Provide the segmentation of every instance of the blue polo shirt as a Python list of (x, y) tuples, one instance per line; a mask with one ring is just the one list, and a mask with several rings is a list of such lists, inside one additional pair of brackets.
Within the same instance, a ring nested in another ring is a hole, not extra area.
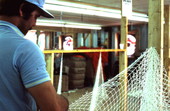
[(46, 66), (43, 53), (42, 52), (37, 45), (32, 42), (31, 41), (24, 38), (23, 39), (24, 36), (20, 30), (14, 25), (8, 22), (2, 21), (0, 19), (0, 111), (36, 111), (36, 104), (32, 96), (28, 93), (26, 89), (37, 85), (50, 80), (49, 74), (48, 74), (46, 70)]

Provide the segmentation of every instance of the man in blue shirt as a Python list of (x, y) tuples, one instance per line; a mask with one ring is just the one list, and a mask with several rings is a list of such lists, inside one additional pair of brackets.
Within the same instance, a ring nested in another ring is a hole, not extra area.
[(37, 111), (38, 108), (42, 111), (66, 111), (68, 108), (68, 101), (62, 95), (57, 95), (53, 86), (50, 81), (50, 77), (46, 70), (46, 66), (43, 53), (40, 50), (35, 44), (30, 41), (23, 38), (26, 33), (36, 24), (36, 20), (39, 16), (52, 17), (54, 16), (49, 13), (44, 8), (43, 10), (44, 0), (0, 0), (0, 111)]

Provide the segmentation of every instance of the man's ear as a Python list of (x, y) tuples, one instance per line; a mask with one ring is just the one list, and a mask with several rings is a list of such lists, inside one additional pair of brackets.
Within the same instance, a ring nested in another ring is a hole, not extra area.
[(19, 10), (19, 14), (22, 18), (23, 16), (24, 15), (22, 10), (23, 8), (23, 4), (24, 6), (23, 2), (20, 6)]

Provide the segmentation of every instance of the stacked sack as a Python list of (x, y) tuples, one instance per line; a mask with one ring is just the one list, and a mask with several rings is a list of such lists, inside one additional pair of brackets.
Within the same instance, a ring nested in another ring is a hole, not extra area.
[(84, 87), (85, 78), (86, 64), (86, 58), (80, 55), (75, 55), (70, 57), (66, 59), (65, 58), (64, 64), (68, 66), (69, 67), (69, 71), (68, 75), (69, 79), (69, 89), (73, 89), (82, 88)]

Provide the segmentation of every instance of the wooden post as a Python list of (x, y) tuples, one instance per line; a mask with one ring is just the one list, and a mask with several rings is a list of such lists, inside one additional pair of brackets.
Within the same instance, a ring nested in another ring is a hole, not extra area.
[[(121, 97), (124, 101), (125, 102), (121, 104), (123, 104), (123, 109), (120, 111), (127, 111), (127, 105), (126, 107), (127, 103), (127, 71), (125, 71), (123, 76), (121, 78), (120, 76), (121, 88), (121, 95), (120, 95)], [(121, 22), (121, 42), (119, 43), (124, 44), (124, 49), (128, 48), (127, 47), (127, 36), (128, 30), (127, 32), (128, 28), (127, 30), (127, 24), (128, 22), (127, 17), (122, 17)], [(125, 50), (124, 52), (120, 52), (119, 55), (119, 72), (121, 72), (127, 68), (127, 53)]]
[[(123, 75), (120, 77), (120, 81), (121, 85), (120, 88), (121, 92), (120, 93), (120, 97), (123, 101), (124, 102), (120, 104), (124, 105), (121, 107), (123, 108), (119, 110), (121, 111), (125, 111), (129, 110), (127, 108), (127, 101), (128, 103), (127, 96), (127, 87), (128, 83), (127, 76), (127, 70), (124, 69), (128, 69), (127, 68), (127, 51), (123, 52), (120, 52), (119, 55), (119, 72), (122, 72), (124, 70), (124, 71)], [(128, 1), (124, 1), (122, 0), (121, 3), (121, 16), (122, 14), (121, 21), (121, 35), (120, 44), (123, 44), (124, 46), (125, 51), (127, 48), (127, 42), (128, 26), (128, 18), (126, 18), (130, 15), (125, 14), (128, 13), (130, 14), (129, 11), (125, 13), (125, 5), (125, 4), (123, 3)], [(130, 0), (129, 4), (131, 2)], [(130, 8), (132, 7), (127, 7)]]
[[(128, 22), (127, 17), (122, 17), (121, 22), (121, 37), (120, 44), (123, 44), (124, 45), (124, 49), (127, 49), (127, 41), (128, 27), (127, 26)], [(127, 51), (123, 52), (120, 52), (119, 57), (120, 58), (119, 60), (120, 64), (119, 62), (120, 67), (119, 65), (119, 70), (120, 72), (124, 70), (126, 67), (127, 69)]]
[(163, 58), (163, 21), (164, 23), (163, 19), (164, 21), (163, 17), (164, 19), (163, 14), (164, 10), (163, 9), (164, 3), (163, 1), (165, 0), (149, 0), (149, 7), (148, 12), (149, 10), (148, 14), (149, 12), (149, 24), (148, 22), (149, 27), (148, 30), (149, 28), (148, 35), (148, 47), (155, 47), (159, 54), (160, 54), (161, 58)]
[(78, 39), (77, 41), (78, 37), (78, 33), (73, 33), (73, 49), (78, 47), (78, 42), (77, 44)]
[[(164, 65), (168, 75), (168, 81), (170, 81), (170, 5), (165, 5), (164, 10), (164, 19), (165, 17), (164, 21), (165, 19), (164, 30), (164, 60), (163, 58), (164, 62)], [(170, 94), (170, 90), (168, 87), (166, 92), (169, 94)], [(168, 83), (169, 85), (170, 83), (170, 82)]]
[[(161, 59), (160, 78), (161, 76), (160, 81), (161, 83), (160, 84), (161, 88), (160, 86), (160, 95), (162, 95), (163, 87), (163, 53), (164, 39), (163, 32), (164, 26), (163, 28), (164, 18), (164, 0), (149, 0), (149, 7), (148, 11), (149, 15), (149, 20), (148, 27), (149, 25), (148, 32), (148, 47), (155, 47), (157, 51), (160, 56)], [(162, 104), (161, 104), (160, 105), (160, 109), (157, 110), (163, 111), (162, 110)], [(162, 96), (160, 102), (160, 103), (162, 103)]]
[(91, 44), (93, 43), (92, 39), (93, 41), (92, 37), (92, 33), (88, 33), (90, 34), (90, 40), (89, 43), (90, 41), (89, 46), (90, 47), (94, 46)]
[(38, 44), (38, 42), (40, 34), (40, 30), (37, 30), (36, 35), (37, 33), (37, 37), (36, 44)]
[(54, 79), (54, 53), (49, 53), (51, 54), (47, 54), (45, 55), (46, 61), (46, 65), (47, 71), (49, 74), (51, 79), (52, 85), (54, 82), (53, 83)]

